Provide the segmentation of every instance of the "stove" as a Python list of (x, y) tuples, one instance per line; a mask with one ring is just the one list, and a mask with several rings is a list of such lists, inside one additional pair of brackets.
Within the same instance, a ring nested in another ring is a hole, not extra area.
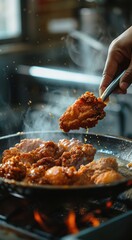
[(78, 239), (103, 240), (110, 239), (115, 240), (132, 239), (131, 225), (132, 219), (132, 206), (131, 189), (130, 189), (114, 198), (110, 197), (106, 199), (88, 199), (81, 202), (65, 202), (61, 203), (58, 199), (58, 203), (56, 206), (51, 202), (55, 200), (53, 200), (48, 203), (43, 199), (31, 199), (23, 197), (23, 198), (7, 194), (0, 195), (0, 239), (13, 240), (45, 240), (49, 239), (54, 240), (73, 240)]

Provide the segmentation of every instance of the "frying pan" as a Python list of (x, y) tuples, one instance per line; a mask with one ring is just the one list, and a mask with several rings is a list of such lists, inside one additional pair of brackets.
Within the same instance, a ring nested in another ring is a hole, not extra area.
[(17, 143), (22, 139), (27, 138), (40, 138), (46, 141), (51, 140), (56, 142), (60, 139), (66, 138), (68, 139), (75, 138), (83, 142), (93, 144), (97, 151), (94, 159), (98, 159), (101, 157), (115, 156), (119, 162), (125, 170), (125, 179), (120, 181), (109, 184), (94, 185), (82, 186), (67, 186), (33, 185), (29, 185), (22, 183), (10, 180), (5, 180), (2, 178), (0, 178), (0, 188), (1, 192), (6, 193), (17, 196), (17, 197), (42, 198), (46, 201), (49, 201), (49, 198), (52, 201), (63, 199), (67, 200), (70, 199), (78, 200), (81, 199), (86, 199), (91, 197), (95, 198), (104, 198), (112, 196), (116, 196), (121, 193), (131, 188), (132, 188), (132, 172), (126, 168), (127, 163), (132, 161), (132, 140), (126, 138), (122, 138), (108, 135), (104, 135), (91, 133), (87, 134), (78, 132), (64, 133), (59, 131), (38, 132), (31, 132), (19, 133), (11, 135), (4, 136), (0, 138), (0, 155), (6, 149), (12, 146)]

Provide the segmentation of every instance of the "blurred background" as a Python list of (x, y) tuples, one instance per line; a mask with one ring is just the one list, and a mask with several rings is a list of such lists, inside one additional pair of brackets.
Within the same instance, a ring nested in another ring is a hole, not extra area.
[[(0, 134), (1, 136), (23, 131), (59, 130), (58, 119), (65, 110), (71, 104), (82, 94), (86, 91), (91, 91), (97, 96), (102, 73), (106, 58), (108, 47), (111, 41), (131, 25), (132, 19), (132, 2), (129, 0), (92, 0), (14, 0), (0, 0)], [(132, 130), (131, 126), (132, 116), (132, 89), (130, 85), (127, 95), (112, 95), (109, 104), (106, 109), (106, 117), (95, 127), (89, 130), (90, 132), (122, 136), (132, 138)], [(82, 129), (79, 131), (86, 131)]]

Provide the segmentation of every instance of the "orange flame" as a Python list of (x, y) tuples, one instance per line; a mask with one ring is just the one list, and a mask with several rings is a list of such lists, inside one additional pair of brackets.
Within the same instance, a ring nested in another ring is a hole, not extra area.
[(87, 214), (87, 215), (83, 217), (83, 221), (88, 222), (90, 222), (94, 228), (95, 227), (96, 227), (100, 225), (100, 221), (91, 213)]
[(36, 210), (34, 212), (34, 218), (38, 224), (42, 227), (43, 231), (44, 230), (50, 231), (49, 230), (47, 226), (44, 221), (48, 218), (44, 215), (43, 215)]
[(109, 208), (111, 208), (113, 204), (112, 201), (107, 201), (106, 203), (106, 207)]
[(68, 228), (69, 233), (70, 233), (74, 234), (79, 232), (79, 229), (77, 228), (76, 219), (75, 213), (72, 211), (71, 211), (68, 216), (65, 222)]

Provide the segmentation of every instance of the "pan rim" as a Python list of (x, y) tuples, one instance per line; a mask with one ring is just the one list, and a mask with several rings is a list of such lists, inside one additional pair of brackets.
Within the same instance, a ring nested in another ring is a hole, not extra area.
[(78, 131), (70, 132), (64, 132), (57, 130), (50, 130), (46, 131), (31, 131), (23, 132), (25, 131), (19, 132), (12, 134), (1, 136), (0, 135), (0, 140), (5, 139), (11, 138), (19, 136), (21, 136), (29, 134), (40, 134), (38, 133), (42, 134), (47, 133), (45, 134), (52, 133), (56, 133), (60, 134), (58, 133), (69, 135), (74, 134), (81, 135), (79, 134), (88, 135), (99, 137), (103, 137), (107, 138), (108, 137), (114, 139), (120, 140), (124, 140), (129, 142), (132, 143), (132, 139), (122, 136), (111, 135), (109, 134), (104, 134), (89, 132), (88, 133), (82, 132), (76, 132)]

